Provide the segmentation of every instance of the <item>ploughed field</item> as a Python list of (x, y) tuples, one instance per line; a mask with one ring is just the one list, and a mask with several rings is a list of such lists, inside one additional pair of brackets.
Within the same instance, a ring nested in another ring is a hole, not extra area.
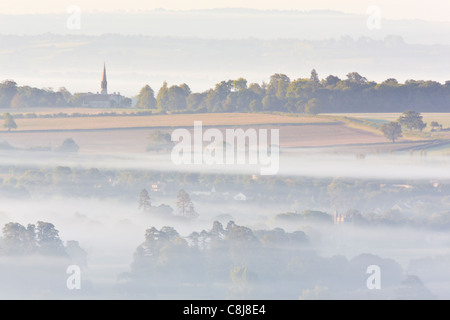
[(201, 121), (204, 128), (216, 127), (222, 130), (229, 128), (241, 128), (245, 130), (250, 128), (261, 129), (280, 128), (280, 148), (309, 147), (328, 147), (332, 146), (359, 147), (366, 145), (390, 144), (381, 134), (349, 126), (330, 117), (312, 116), (302, 116), (296, 117), (279, 115), (228, 113), (226, 114), (188, 114), (166, 115), (136, 116), (119, 116), (64, 118), (51, 118), (17, 119), (18, 129), (8, 132), (3, 128), (0, 132), (0, 141), (6, 141), (13, 146), (18, 148), (57, 147), (67, 138), (73, 138), (80, 148), (79, 153), (118, 152), (145, 152), (148, 142), (148, 135), (153, 130), (158, 130), (170, 134), (175, 128), (184, 127), (192, 130), (195, 121)]

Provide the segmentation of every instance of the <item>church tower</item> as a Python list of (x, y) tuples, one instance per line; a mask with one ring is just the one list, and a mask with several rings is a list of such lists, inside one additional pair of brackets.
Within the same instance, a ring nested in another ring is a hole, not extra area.
[(107, 91), (107, 85), (106, 70), (105, 63), (104, 65), (103, 74), (101, 84), (101, 93), (102, 95), (106, 95), (108, 94)]

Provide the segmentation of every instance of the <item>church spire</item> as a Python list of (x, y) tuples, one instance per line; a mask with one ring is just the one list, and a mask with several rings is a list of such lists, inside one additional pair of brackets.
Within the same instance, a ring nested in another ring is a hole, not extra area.
[(105, 62), (104, 64), (103, 73), (102, 77), (101, 86), (101, 94), (106, 94), (104, 95), (108, 94), (107, 91), (107, 84), (106, 71)]

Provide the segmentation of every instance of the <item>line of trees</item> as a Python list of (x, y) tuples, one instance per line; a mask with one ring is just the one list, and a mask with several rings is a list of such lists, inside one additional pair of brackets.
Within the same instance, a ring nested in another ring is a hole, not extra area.
[(0, 108), (20, 108), (42, 106), (66, 107), (71, 105), (73, 96), (66, 88), (62, 87), (57, 91), (55, 91), (51, 88), (44, 88), (40, 89), (27, 86), (17, 86), (16, 82), (12, 80), (6, 80), (0, 83)]
[(216, 84), (214, 88), (198, 93), (192, 93), (188, 85), (184, 84), (169, 86), (166, 81), (156, 94), (149, 85), (145, 85), (137, 96), (136, 107), (161, 111), (173, 112), (248, 112), (271, 111), (314, 114), (324, 112), (400, 112), (404, 110), (436, 112), (449, 110), (450, 80), (442, 84), (436, 81), (408, 80), (402, 84), (395, 79), (390, 78), (380, 83), (368, 80), (357, 72), (347, 73), (345, 80), (331, 74), (320, 81), (317, 71), (313, 69), (309, 78), (300, 78), (292, 81), (286, 74), (275, 74), (270, 77), (269, 83), (248, 83), (247, 79), (227, 80)]
[[(344, 80), (332, 74), (321, 80), (317, 71), (313, 69), (308, 77), (291, 80), (287, 75), (278, 73), (271, 76), (268, 83), (250, 83), (244, 78), (219, 82), (214, 87), (203, 92), (192, 92), (187, 83), (169, 86), (165, 81), (157, 93), (148, 85), (144, 86), (136, 97), (135, 107), (163, 112), (249, 112), (272, 111), (296, 113), (368, 112), (400, 112), (407, 110), (422, 112), (447, 112), (450, 106), (450, 80), (442, 84), (436, 81), (410, 80), (400, 83), (393, 77), (379, 83), (372, 81), (356, 72), (349, 72)], [(6, 80), (0, 83), (0, 108), (17, 108), (43, 106), (81, 106), (82, 93), (73, 94), (63, 87), (55, 91), (51, 88), (40, 89), (27, 86), (19, 86), (12, 80)]]
[[(81, 107), (85, 98), (88, 93), (71, 93), (64, 87), (59, 88), (57, 91), (50, 87), (41, 89), (28, 86), (18, 86), (16, 82), (12, 80), (6, 80), (0, 83), (0, 108), (15, 108), (19, 109), (21, 108), (46, 107)], [(126, 107), (131, 106), (131, 99), (127, 98), (123, 98), (119, 107)]]

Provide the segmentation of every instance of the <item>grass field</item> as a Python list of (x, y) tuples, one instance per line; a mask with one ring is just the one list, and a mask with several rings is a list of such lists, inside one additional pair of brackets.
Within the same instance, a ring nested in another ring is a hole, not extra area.
[[(409, 132), (407, 131), (403, 133), (403, 141), (408, 140), (411, 142), (418, 141), (420, 146), (420, 141), (428, 140), (432, 143), (422, 145), (424, 149), (428, 155), (450, 155), (450, 143), (446, 143), (446, 141), (450, 141), (450, 131), (431, 131), (431, 122), (435, 121), (442, 125), (442, 129), (450, 128), (450, 113), (421, 113), (424, 122), (427, 123), (427, 127), (421, 132)], [(326, 116), (336, 119), (340, 119), (347, 122), (348, 126), (357, 127), (362, 130), (373, 131), (381, 125), (390, 121), (396, 121), (402, 113), (347, 113), (345, 114), (327, 114)], [(411, 145), (411, 150), (417, 150), (417, 147)]]
[[(347, 117), (360, 119), (379, 124), (382, 124), (391, 121), (396, 121), (401, 114), (402, 113), (347, 113), (343, 114), (329, 114), (327, 115), (338, 117)], [(426, 131), (430, 129), (430, 124), (432, 121), (436, 121), (440, 124), (445, 128), (450, 126), (450, 113), (420, 113), (423, 117), (423, 121), (427, 123), (427, 127), (429, 127), (424, 130)]]

